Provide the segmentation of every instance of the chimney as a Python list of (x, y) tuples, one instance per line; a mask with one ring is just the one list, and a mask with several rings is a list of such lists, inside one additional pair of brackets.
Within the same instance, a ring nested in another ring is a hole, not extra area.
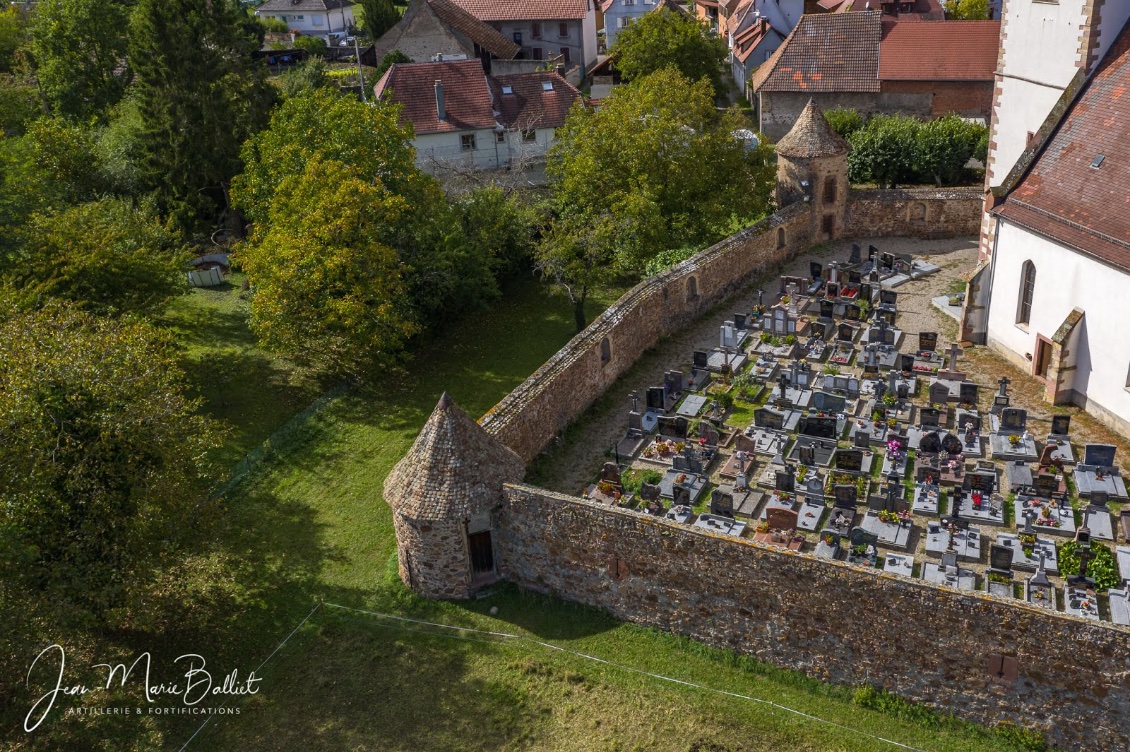
[(436, 80), (434, 84), (437, 114), (438, 120), (445, 120), (446, 118), (443, 86), (442, 81)]

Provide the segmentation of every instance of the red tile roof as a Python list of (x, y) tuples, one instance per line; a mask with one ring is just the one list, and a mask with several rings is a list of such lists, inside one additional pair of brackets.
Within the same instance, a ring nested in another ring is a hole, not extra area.
[(734, 37), (733, 44), (733, 53), (743, 64), (749, 57), (771, 31), (768, 21), (764, 19), (759, 19)]
[[(374, 93), (377, 98), (396, 102), (402, 105), (401, 122), (411, 122), (417, 135), (495, 128), (497, 124), (485, 76), (479, 59), (461, 61), (397, 64), (391, 67), (375, 86)], [(438, 118), (435, 88), (435, 81), (442, 82), (446, 115), (443, 121)]]
[(521, 49), (519, 45), (465, 10), (451, 0), (427, 0), (427, 4), (440, 19), (466, 36), (481, 47), (497, 57), (504, 59), (514, 59)]
[[(567, 81), (552, 71), (535, 73), (493, 76), (489, 77), (489, 83), (499, 115), (499, 120), (508, 127), (526, 130), (534, 128), (560, 127), (564, 124), (566, 116), (574, 103), (581, 100), (581, 93)], [(511, 88), (509, 94), (503, 92), (503, 86)], [(545, 90), (545, 84), (552, 86), (551, 90)]]
[(770, 59), (757, 69), (752, 81), (754, 91), (845, 92), (877, 92), (881, 89), (878, 74), (881, 27), (881, 13), (876, 10), (855, 13), (803, 15), (795, 28)]
[(1000, 30), (1000, 21), (953, 21), (919, 22), (885, 20), (882, 25), (879, 61), (879, 76), (880, 80), (953, 81), (990, 81), (994, 79), (998, 53)]
[[(1025, 177), (995, 212), (1033, 231), (1130, 272), (1130, 100), (1130, 27), (1128, 23), (1091, 79), (1065, 114)], [(1092, 167), (1101, 154), (1103, 158), (1097, 167)]]
[(544, 20), (584, 19), (589, 11), (586, 0), (452, 0), (458, 5), (475, 17), (483, 21)]

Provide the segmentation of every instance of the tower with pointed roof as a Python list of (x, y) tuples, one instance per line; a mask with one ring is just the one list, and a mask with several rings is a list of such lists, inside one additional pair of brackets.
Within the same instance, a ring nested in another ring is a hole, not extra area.
[(492, 511), (500, 504), (503, 483), (521, 481), (526, 468), (520, 457), (488, 434), (445, 393), (405, 457), (391, 470), (384, 483), (384, 498), (392, 509), (394, 528), (398, 543), (399, 573), (406, 585), (426, 598), (457, 599), (470, 597), (478, 587), (495, 580), (494, 542), (491, 536)]
[(816, 242), (835, 239), (843, 235), (848, 189), (847, 157), (850, 150), (849, 144), (834, 131), (817, 105), (810, 99), (791, 129), (775, 146), (778, 159), (776, 194), (778, 206), (783, 207), (801, 200), (811, 203), (813, 224), (812, 237)]

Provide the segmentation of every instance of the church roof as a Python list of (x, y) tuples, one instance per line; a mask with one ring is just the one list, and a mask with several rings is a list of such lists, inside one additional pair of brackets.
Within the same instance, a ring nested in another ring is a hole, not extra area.
[(395, 511), (414, 520), (438, 520), (463, 519), (490, 509), (497, 503), (502, 483), (520, 481), (525, 471), (525, 464), (516, 454), (492, 437), (460, 408), (445, 393), (408, 452), (387, 476), (384, 485), (384, 498)]
[(849, 144), (833, 130), (814, 101), (810, 99), (791, 129), (776, 145), (776, 154), (797, 158), (811, 158), (846, 154), (850, 149)]
[(1090, 80), (1067, 110), (1026, 174), (996, 210), (999, 215), (1028, 229), (1124, 270), (1130, 271), (1130, 130), (1130, 54), (1130, 24), (1126, 24)]

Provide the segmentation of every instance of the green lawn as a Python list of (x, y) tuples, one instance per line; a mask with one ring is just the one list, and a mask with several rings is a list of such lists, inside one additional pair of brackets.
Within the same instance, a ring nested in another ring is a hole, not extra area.
[[(764, 704), (663, 681), (522, 641), (452, 633), (329, 607), (320, 609), (266, 665), (259, 695), (241, 701), (240, 714), (212, 722), (188, 750), (633, 750), (875, 750), (896, 748), (846, 729), (857, 729), (933, 752), (1017, 749), (990, 735), (962, 724), (905, 719), (898, 713), (872, 711), (853, 703), (850, 690), (826, 685), (658, 631), (616, 622), (601, 612), (507, 587), (471, 603), (435, 603), (416, 598), (397, 579), (390, 510), (381, 498), (382, 480), (410, 444), (444, 389), (474, 417), (484, 413), (572, 336), (572, 318), (565, 300), (547, 297), (540, 286), (527, 282), (510, 287), (499, 306), (454, 323), (420, 350), (402, 375), (389, 375), (374, 392), (340, 397), (314, 418), (252, 481), (229, 494), (227, 514), (211, 538), (210, 560), (225, 566), (223, 581), (240, 585), (239, 596), (225, 599), (194, 580), (182, 584), (210, 594), (189, 627), (173, 623), (162, 633), (121, 633), (103, 638), (126, 653), (151, 650), (158, 661), (189, 651), (206, 655), (218, 671), (239, 667), (243, 675), (260, 664), (320, 600), (364, 610), (521, 635), (634, 668), (785, 705), (841, 725), (819, 722)], [(260, 391), (249, 382), (230, 403), (228, 417), (248, 421), (241, 435), (251, 444), (302, 406), (276, 404), (292, 387), (280, 363), (260, 372), (272, 378)], [(222, 294), (196, 294), (181, 316), (185, 330), (224, 333), (220, 340), (256, 352), (238, 317), (242, 303)], [(159, 721), (142, 740), (136, 724), (95, 718), (103, 749), (179, 748), (201, 722), (187, 717)], [(610, 295), (594, 302), (590, 316), (609, 302)], [(220, 326), (212, 327), (204, 307), (213, 309)], [(0, 749), (51, 749), (33, 744)], [(191, 346), (210, 347), (207, 335)]]

